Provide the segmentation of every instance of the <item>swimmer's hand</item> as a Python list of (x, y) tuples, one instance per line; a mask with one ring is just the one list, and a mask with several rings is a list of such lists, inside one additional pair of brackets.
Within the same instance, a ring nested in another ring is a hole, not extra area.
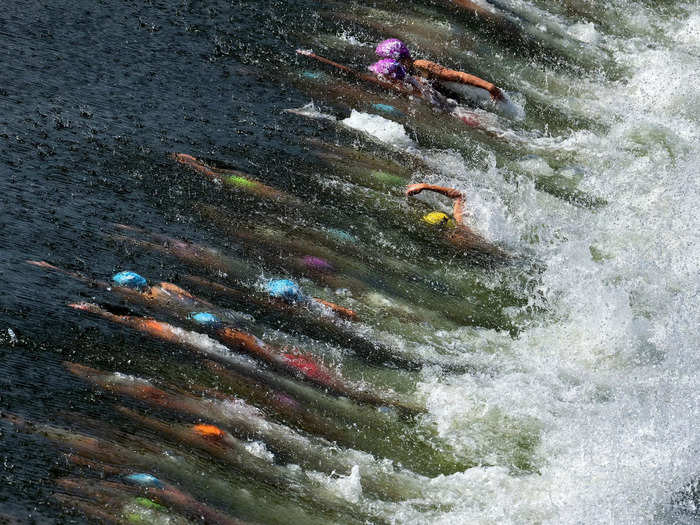
[(416, 195), (423, 191), (428, 186), (424, 183), (417, 183), (419, 184), (415, 184), (409, 185), (406, 189), (405, 194), (407, 197)]
[(491, 98), (495, 101), (504, 101), (505, 97), (503, 93), (499, 88), (494, 85), (489, 91)]

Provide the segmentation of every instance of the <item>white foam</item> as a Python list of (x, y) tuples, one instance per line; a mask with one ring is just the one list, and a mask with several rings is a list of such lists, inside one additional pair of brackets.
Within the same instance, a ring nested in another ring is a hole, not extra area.
[(154, 386), (151, 382), (145, 379), (135, 376), (119, 372), (115, 372), (110, 374), (105, 377), (106, 382), (109, 383), (126, 384), (132, 386), (136, 385), (147, 386)]
[[(425, 420), (461, 455), (485, 464), (461, 473), (435, 478), (426, 489), (425, 498), (450, 510), (424, 513), (407, 504), (396, 505), (395, 521), (405, 523), (647, 523), (658, 520), (676, 492), (698, 476), (700, 393), (700, 277), (700, 180), (697, 175), (700, 168), (700, 58), (696, 51), (700, 14), (697, 7), (688, 20), (669, 23), (660, 29), (671, 38), (667, 44), (645, 37), (605, 41), (616, 49), (616, 59), (631, 71), (625, 82), (599, 84), (594, 92), (582, 89), (573, 94), (551, 93), (553, 104), (570, 99), (607, 128), (604, 132), (580, 131), (560, 137), (544, 137), (532, 146), (543, 151), (542, 156), (565, 152), (586, 168), (581, 178), (582, 188), (604, 197), (609, 204), (595, 211), (577, 207), (536, 190), (531, 180), (506, 181), (504, 170), (479, 158), (467, 159), (449, 152), (421, 152), (436, 170), (434, 182), (466, 190), (478, 229), (510, 239), (515, 248), (531, 249), (546, 268), (527, 290), (528, 306), (508, 312), (523, 321), (518, 337), (466, 330), (444, 334), (446, 349), (471, 353), (474, 362), (489, 365), (490, 374), (446, 377), (425, 372), (419, 394), (426, 396), (429, 413)], [(529, 157), (519, 164), (524, 171), (545, 177), (559, 174), (541, 157)], [(526, 474), (513, 468), (520, 448), (536, 470)], [(489, 212), (505, 218), (489, 231)], [(579, 37), (593, 38), (592, 26), (580, 27)], [(522, 443), (535, 436), (531, 452), (523, 451)], [(649, 14), (641, 9), (640, 20)]]
[(686, 22), (682, 24), (674, 36), (675, 36), (676, 40), (689, 46), (692, 48), (696, 48), (700, 46), (700, 13), (693, 13), (687, 20)]
[(568, 28), (568, 32), (571, 36), (584, 43), (593, 44), (597, 43), (600, 39), (600, 35), (596, 30), (593, 22), (582, 22), (573, 25)]
[(351, 116), (343, 120), (341, 123), (350, 128), (364, 132), (376, 138), (380, 141), (401, 149), (413, 149), (416, 145), (408, 135), (402, 125), (396, 122), (387, 119), (381, 116), (360, 112), (353, 109), (351, 112)]
[(246, 356), (234, 352), (226, 346), (213, 339), (206, 334), (185, 330), (181, 328), (172, 326), (171, 330), (178, 338), (181, 342), (194, 348), (209, 356), (221, 358), (233, 364), (238, 364), (253, 368), (257, 366), (256, 361)]
[(352, 503), (358, 503), (362, 496), (362, 490), (360, 470), (358, 465), (352, 466), (350, 474), (346, 476), (333, 477), (314, 472), (307, 473), (311, 478), (316, 480), (324, 485), (334, 494)]
[(354, 35), (346, 30), (338, 34), (337, 36), (339, 40), (347, 43), (353, 46), (360, 47), (372, 47), (375, 45), (372, 43), (362, 41)]
[(245, 447), (248, 452), (255, 456), (271, 463), (274, 461), (274, 454), (270, 451), (269, 451), (264, 443), (260, 441), (251, 441), (245, 443)]
[(318, 120), (324, 120), (335, 121), (336, 117), (332, 115), (323, 113), (312, 101), (305, 105), (300, 108), (296, 108), (284, 109), (285, 112)]

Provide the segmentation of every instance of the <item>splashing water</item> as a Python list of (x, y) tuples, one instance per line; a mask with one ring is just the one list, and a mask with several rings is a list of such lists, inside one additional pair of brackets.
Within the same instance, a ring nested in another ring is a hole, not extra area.
[[(544, 224), (540, 242), (531, 246), (547, 267), (538, 286), (539, 300), (549, 313), (546, 320), (532, 322), (507, 346), (497, 376), (480, 379), (471, 377), (427, 378), (422, 385), (433, 421), (441, 434), (457, 446), (498, 449), (480, 421), (506, 414), (524, 425), (534, 424), (539, 434), (536, 474), (513, 476), (500, 467), (481, 467), (435, 480), (435, 499), (454, 508), (431, 519), (408, 513), (401, 517), (407, 521), (521, 523), (641, 523), (663, 519), (672, 495), (697, 477), (700, 440), (696, 422), (700, 407), (699, 307), (700, 217), (696, 203), (700, 190), (697, 174), (700, 161), (697, 111), (700, 61), (694, 51), (698, 43), (697, 12), (678, 27), (666, 27), (672, 41), (666, 46), (647, 49), (645, 39), (617, 43), (616, 57), (634, 72), (627, 83), (600, 86), (597, 103), (610, 110), (598, 116), (608, 127), (604, 133), (585, 133), (560, 138), (562, 147), (574, 140), (578, 158), (585, 159), (590, 173), (585, 185), (605, 195), (609, 204), (601, 210), (582, 213), (565, 206), (545, 209), (535, 200), (510, 186), (497, 190), (503, 198), (511, 197), (510, 212), (521, 231)], [(476, 352), (490, 352), (475, 339)]]
[[(167, 68), (167, 74), (190, 71), (195, 87), (171, 106), (165, 93), (146, 88), (156, 74), (145, 69), (123, 75), (135, 76), (146, 106), (130, 107), (124, 124), (103, 108), (77, 108), (57, 98), (22, 115), (22, 128), (38, 128), (51, 111), (51, 129), (27, 136), (3, 121), (2, 137), (12, 148), (10, 175), (0, 183), (6, 195), (40, 195), (1, 219), (18, 247), (10, 256), (19, 262), (31, 257), (72, 268), (51, 281), (0, 271), (9, 294), (3, 288), (1, 313), (13, 322), (1, 326), (3, 412), (25, 412), (38, 419), (41, 437), (76, 449), (114, 480), (128, 472), (152, 471), (183, 491), (251, 523), (691, 523), (698, 515), (697, 496), (684, 494), (700, 477), (700, 7), (620, 0), (600, 7), (582, 2), (478, 0), (465, 15), (452, 2), (303, 3), (286, 11), (302, 13), (281, 31), (273, 23), (278, 7), (187, 7), (181, 25), (139, 20), (138, 47), (161, 49), (187, 38), (193, 50), (178, 48), (173, 57), (206, 57), (193, 68), (190, 62)], [(486, 103), (481, 108), (459, 108), (476, 126), (434, 111), (420, 102), (292, 56), (295, 46), (320, 50), (364, 73), (377, 39), (401, 35), (417, 56), (447, 62), (503, 84), (516, 102), (510, 119)], [(158, 278), (197, 285), (232, 330), (222, 342), (219, 327), (183, 327), (189, 316), (155, 298), (113, 293), (88, 279), (67, 277), (77, 266), (84, 274), (111, 275), (117, 267), (133, 267), (156, 283)], [(502, 266), (464, 257), (419, 219), (429, 210), (451, 212), (451, 202), (425, 192), (415, 200), (403, 196), (406, 183), (426, 182), (460, 189), (467, 197), (465, 224), (512, 255)], [(54, 318), (108, 343), (49, 355), (21, 351), (32, 323), (52, 326)], [(105, 400), (53, 371), (66, 356), (109, 371), (104, 384), (120, 387), (124, 398)], [(338, 378), (333, 395), (272, 359), (261, 363), (254, 351), (274, 346), (302, 363), (320, 363)], [(275, 301), (263, 288), (246, 285), (241, 264), (253, 274), (301, 282), (316, 306)], [(171, 338), (154, 342), (131, 326), (108, 326), (127, 304), (130, 316), (153, 316), (173, 324)], [(151, 409), (149, 434), (133, 424), (117, 428), (104, 404), (125, 405), (130, 394)], [(117, 312), (98, 319), (60, 308), (82, 296)], [(161, 123), (155, 105), (176, 116), (168, 127), (172, 136), (151, 125), (125, 138), (114, 129), (142, 129), (138, 114)], [(60, 157), (54, 178), (67, 186), (50, 186), (44, 195), (34, 180), (49, 158)], [(111, 172), (91, 160), (82, 164), (60, 152), (92, 151), (119, 159)], [(187, 433), (190, 423), (226, 425), (218, 440), (195, 440)], [(52, 228), (36, 243), (30, 216), (44, 214)], [(168, 154), (192, 145), (192, 164), (167, 164)], [(146, 224), (107, 235), (105, 225), (146, 217)], [(66, 217), (54, 220), (53, 194), (65, 196)], [(21, 107), (18, 84), (1, 89), (0, 96)], [(240, 181), (257, 182), (221, 187), (210, 183), (224, 173)], [(128, 511), (169, 519), (162, 509), (138, 509), (132, 502)], [(7, 458), (23, 457), (25, 444), (9, 444)], [(51, 139), (49, 133), (84, 133), (86, 137)], [(36, 148), (42, 164), (27, 159), (26, 148)], [(95, 227), (82, 213), (96, 206)], [(25, 221), (33, 235), (10, 229)], [(196, 164), (194, 157), (233, 160)], [(56, 430), (54, 418), (77, 430)], [(75, 224), (80, 242), (64, 233)], [(20, 475), (36, 478), (33, 463)], [(114, 107), (134, 102), (123, 98), (111, 100)], [(217, 245), (216, 252), (186, 247)], [(230, 24), (244, 24), (230, 39)], [(174, 237), (188, 238), (176, 251)], [(182, 77), (161, 84), (181, 86)]]

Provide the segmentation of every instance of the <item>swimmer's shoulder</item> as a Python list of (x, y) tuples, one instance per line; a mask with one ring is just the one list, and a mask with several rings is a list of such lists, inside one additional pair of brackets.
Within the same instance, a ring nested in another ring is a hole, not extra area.
[(414, 60), (412, 64), (415, 69), (421, 72), (437, 75), (439, 75), (445, 68), (439, 64), (431, 61), (422, 59), (417, 59), (419, 60)]

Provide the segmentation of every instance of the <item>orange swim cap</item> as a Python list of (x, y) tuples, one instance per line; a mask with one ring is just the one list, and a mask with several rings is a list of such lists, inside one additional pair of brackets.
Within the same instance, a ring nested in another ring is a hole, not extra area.
[(199, 424), (194, 426), (194, 431), (202, 437), (209, 439), (214, 439), (218, 440), (223, 439), (224, 435), (224, 431), (216, 426), (208, 424)]

